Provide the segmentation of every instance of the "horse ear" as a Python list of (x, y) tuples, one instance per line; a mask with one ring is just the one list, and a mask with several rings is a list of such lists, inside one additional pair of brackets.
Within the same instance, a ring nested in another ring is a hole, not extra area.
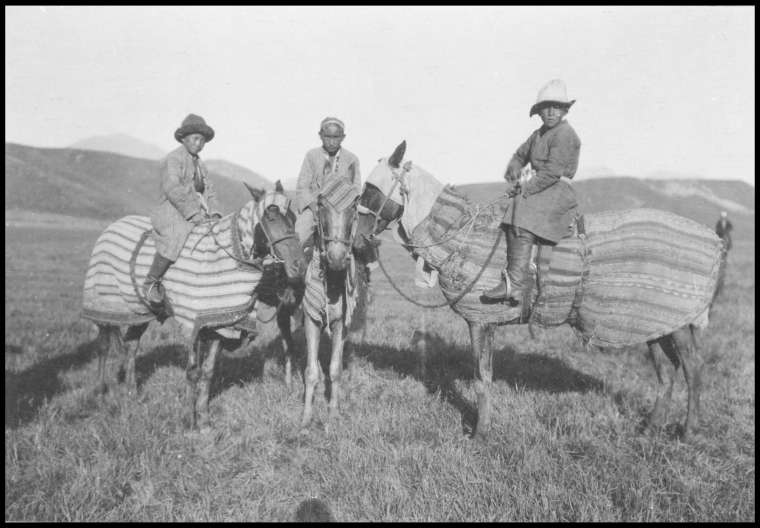
[(404, 156), (406, 148), (406, 143), (404, 139), (396, 148), (393, 153), (388, 160), (389, 165), (394, 168), (398, 168)]
[(277, 180), (275, 184), (275, 191), (278, 192), (284, 192), (284, 189), (282, 185), (280, 180)]
[(262, 197), (265, 193), (266, 192), (262, 189), (255, 189), (245, 182), (243, 182), (243, 183), (250, 193), (256, 202), (258, 202)]

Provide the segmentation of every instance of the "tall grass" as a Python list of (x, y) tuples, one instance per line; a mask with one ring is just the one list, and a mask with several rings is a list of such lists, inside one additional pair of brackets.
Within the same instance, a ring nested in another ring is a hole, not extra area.
[[(685, 382), (678, 380), (668, 427), (660, 434), (643, 433), (639, 427), (655, 396), (655, 376), (641, 346), (619, 351), (584, 349), (568, 327), (540, 330), (532, 340), (526, 327), (500, 327), (495, 338), (493, 431), (482, 444), (467, 437), (475, 418), (472, 361), (465, 322), (448, 309), (425, 311), (399, 298), (378, 270), (373, 275), (366, 327), (352, 335), (347, 399), (343, 399), (339, 424), (325, 432), (326, 402), (320, 390), (315, 411), (317, 424), (306, 437), (297, 434), (303, 388), (285, 389), (274, 323), (262, 328), (257, 355), (243, 359), (220, 358), (210, 403), (214, 432), (204, 436), (186, 430), (184, 353), (170, 324), (152, 325), (137, 363), (139, 395), (131, 400), (115, 389), (102, 400), (91, 395), (96, 375), (92, 324), (79, 319), (84, 272), (97, 232), (44, 228), (6, 228), (6, 336), (5, 521), (289, 521), (308, 500), (317, 499), (337, 521), (750, 521), (755, 519), (754, 245), (737, 244), (730, 256), (725, 292), (718, 300), (700, 350), (705, 361), (701, 432), (689, 443), (680, 442), (672, 429), (685, 417)], [(440, 301), (438, 290), (422, 291), (412, 286), (412, 261), (389, 241), (382, 246), (384, 264), (395, 271), (394, 280), (425, 303)], [(424, 348), (411, 342), (416, 329), (426, 336)]]

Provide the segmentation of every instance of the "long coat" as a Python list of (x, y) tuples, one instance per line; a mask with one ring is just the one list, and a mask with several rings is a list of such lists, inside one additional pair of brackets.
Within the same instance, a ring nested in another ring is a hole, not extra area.
[(344, 177), (356, 187), (357, 194), (361, 194), (361, 181), (359, 161), (355, 155), (346, 149), (341, 147), (332, 163), (328, 154), (321, 146), (308, 151), (304, 158), (297, 182), (295, 203), (299, 213), (308, 207), (318, 193), (320, 188), (332, 177)]
[(546, 240), (556, 243), (569, 232), (569, 227), (579, 208), (575, 192), (570, 183), (560, 178), (572, 179), (577, 169), (581, 141), (568, 122), (564, 120), (551, 129), (539, 128), (518, 148), (507, 167), (507, 173), (517, 174), (529, 161), (535, 174), (510, 204), (502, 222), (523, 228)]
[[(156, 236), (157, 253), (173, 261), (177, 259), (188, 236), (194, 225), (190, 220), (196, 214), (221, 214), (214, 187), (208, 177), (207, 169), (200, 159), (190, 154), (182, 145), (167, 155), (160, 165), (160, 190), (159, 207), (151, 214), (151, 220)], [(202, 194), (209, 209), (204, 212), (201, 199), (194, 185), (194, 173), (198, 170), (204, 186)]]

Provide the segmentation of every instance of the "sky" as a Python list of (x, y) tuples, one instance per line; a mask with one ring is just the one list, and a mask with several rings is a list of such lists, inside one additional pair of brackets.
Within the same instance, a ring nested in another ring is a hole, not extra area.
[(755, 6), (584, 6), (263, 6), (234, 7), (68, 6), (5, 6), (5, 141), (43, 147), (65, 147), (90, 136), (125, 133), (169, 151), (177, 146), (172, 134), (188, 113), (200, 114), (217, 133), (201, 154), (206, 159), (224, 159), (244, 166), (273, 181), (296, 179), (306, 150), (319, 146), (318, 127), (324, 116), (337, 116), (347, 124), (343, 146), (359, 157), (363, 177), (404, 138), (407, 142), (407, 157), (445, 182), (455, 184), (500, 181), (511, 155), (541, 123), (539, 116), (527, 116), (540, 88), (551, 79), (562, 79), (574, 104), (567, 117), (582, 141), (577, 180), (600, 171), (648, 178), (656, 173), (755, 182)]

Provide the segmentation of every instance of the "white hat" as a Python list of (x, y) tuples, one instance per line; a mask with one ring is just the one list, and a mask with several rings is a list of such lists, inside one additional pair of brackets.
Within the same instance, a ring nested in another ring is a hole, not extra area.
[(550, 102), (559, 103), (569, 109), (576, 100), (569, 100), (567, 96), (566, 84), (561, 79), (555, 79), (548, 82), (538, 93), (536, 103), (531, 107), (529, 117), (538, 113), (539, 108), (543, 103)]

